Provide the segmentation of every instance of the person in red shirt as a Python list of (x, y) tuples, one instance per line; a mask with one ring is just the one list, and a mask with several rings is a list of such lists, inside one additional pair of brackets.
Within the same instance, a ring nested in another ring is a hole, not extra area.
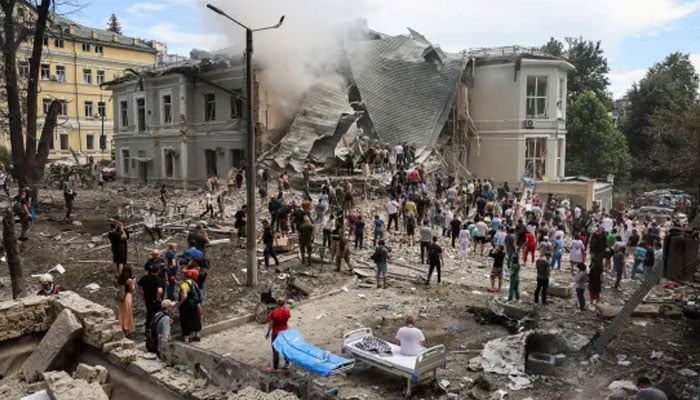
[[(277, 307), (269, 314), (269, 326), (266, 334), (266, 338), (271, 337), (271, 343), (274, 342), (277, 336), (280, 332), (288, 329), (288, 321), (291, 317), (290, 310), (285, 307), (286, 300), (281, 298), (277, 299)], [(273, 345), (272, 349), (273, 357), (273, 364), (272, 368), (268, 368), (268, 372), (276, 372), (279, 368), (279, 353), (275, 350)], [(290, 363), (288, 359), (285, 358), (285, 364), (284, 368), (288, 368)]]
[(533, 264), (535, 261), (535, 252), (537, 245), (535, 234), (532, 232), (526, 232), (526, 240), (524, 257), (523, 261), (524, 265), (527, 263), (527, 258), (529, 254), (531, 254)]

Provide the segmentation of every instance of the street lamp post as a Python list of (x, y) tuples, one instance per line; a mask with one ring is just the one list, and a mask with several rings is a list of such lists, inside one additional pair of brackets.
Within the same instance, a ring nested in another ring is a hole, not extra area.
[(246, 75), (247, 85), (248, 133), (246, 153), (246, 177), (247, 217), (246, 231), (247, 275), (247, 285), (251, 287), (257, 286), (258, 279), (257, 274), (256, 235), (256, 220), (255, 203), (256, 189), (255, 176), (256, 172), (255, 145), (254, 97), (253, 68), (252, 60), (253, 50), (253, 32), (280, 28), (285, 18), (283, 15), (277, 24), (272, 26), (256, 29), (252, 29), (234, 19), (217, 7), (207, 3), (206, 7), (228, 19), (246, 30)]

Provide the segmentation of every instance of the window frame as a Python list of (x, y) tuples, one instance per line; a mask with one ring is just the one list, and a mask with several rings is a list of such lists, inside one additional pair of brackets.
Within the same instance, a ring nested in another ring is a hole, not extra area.
[(87, 118), (93, 118), (94, 116), (94, 104), (92, 100), (85, 100), (84, 103), (84, 116)]
[(68, 115), (68, 102), (65, 100), (63, 99), (59, 101), (60, 105), (58, 116), (62, 116), (64, 117)]
[(91, 44), (86, 42), (82, 42), (82, 51), (84, 52), (88, 52), (92, 51), (92, 46)]
[[(85, 137), (86, 139), (86, 146), (85, 146), (87, 151), (94, 151), (96, 150), (95, 145), (95, 139), (96, 135), (92, 133), (87, 133)], [(91, 141), (87, 139), (91, 139), (91, 140), (92, 143), (89, 142)]]
[[(68, 133), (63, 133), (59, 134), (59, 149), (61, 152), (65, 152), (70, 150), (70, 134)], [(66, 146), (64, 149), (63, 143), (64, 145), (63, 138), (64, 137), (66, 137)]]
[(65, 42), (63, 38), (54, 38), (54, 47), (59, 48), (64, 48), (65, 46)]
[(43, 46), (48, 47), (49, 47), (50, 40), (49, 36), (45, 35), (42, 40)]
[[(66, 82), (66, 73), (65, 66), (61, 65), (57, 65), (55, 68), (57, 81), (62, 82)], [(60, 73), (58, 72), (61, 71)]]
[(48, 112), (50, 105), (53, 100), (54, 99), (48, 98), (43, 98), (42, 101), (42, 106), (43, 114), (47, 116)]
[(107, 105), (105, 101), (98, 101), (97, 104), (97, 114), (101, 117), (107, 117), (106, 113), (107, 107)]
[(95, 53), (100, 54), (104, 54), (104, 46), (102, 45), (95, 45), (94, 47)]
[(51, 69), (50, 64), (41, 64), (40, 67), (40, 80), (50, 80), (51, 76)]
[(25, 79), (29, 77), (30, 70), (29, 63), (30, 62), (24, 61), (19, 61), (17, 62), (18, 68), (18, 76), (21, 78)]
[(127, 99), (123, 98), (119, 98), (119, 124), (120, 128), (128, 128), (129, 124), (129, 114), (128, 116), (129, 110), (128, 103)]
[[(540, 180), (547, 174), (547, 152), (548, 136), (525, 136), (525, 156), (524, 175), (536, 180)], [(530, 146), (527, 144), (531, 141), (535, 141), (531, 149), (534, 154), (530, 155)], [(542, 172), (539, 175), (538, 172)]]
[(105, 82), (106, 78), (106, 72), (103, 70), (97, 70), (96, 73), (96, 84), (99, 85), (103, 84)]
[(83, 84), (90, 85), (92, 85), (92, 69), (84, 68), (83, 69)]
[(204, 104), (205, 108), (204, 113), (204, 121), (207, 122), (216, 121), (216, 94), (213, 92), (204, 93)]
[[(166, 147), (162, 149), (163, 162), (163, 166), (162, 173), (163, 178), (171, 178), (171, 179), (175, 177), (175, 158), (173, 154), (174, 149), (171, 147)], [(168, 165), (170, 165), (170, 174), (168, 174)]]
[[(525, 90), (525, 114), (527, 119), (545, 119), (549, 118), (549, 107), (548, 103), (549, 87), (549, 77), (546, 75), (529, 75), (526, 77)], [(539, 95), (540, 82), (542, 79), (544, 82), (544, 95)], [(529, 88), (530, 79), (534, 78), (535, 80), (534, 86), (532, 94), (530, 93)], [(542, 101), (543, 108), (542, 113), (538, 113), (538, 106), (540, 101)], [(533, 113), (530, 113), (530, 102), (533, 102)]]
[[(160, 107), (160, 120), (161, 126), (172, 126), (174, 118), (173, 117), (173, 97), (171, 89), (167, 89), (159, 91)], [(165, 101), (166, 96), (169, 98), (169, 102), (167, 104)], [(169, 108), (169, 113), (166, 113), (166, 108)], [(169, 115), (169, 119), (165, 118)]]
[(238, 93), (238, 96), (230, 95), (230, 102), (231, 100), (230, 109), (230, 119), (244, 119), (245, 107), (243, 100), (243, 94), (241, 89), (233, 89), (234, 92)]
[[(146, 99), (144, 94), (140, 94), (138, 95), (134, 95), (133, 99), (134, 107), (134, 117), (135, 117), (134, 121), (136, 129), (136, 132), (147, 132), (147, 114)], [(140, 113), (139, 102), (141, 99), (143, 102), (143, 126), (140, 126)]]

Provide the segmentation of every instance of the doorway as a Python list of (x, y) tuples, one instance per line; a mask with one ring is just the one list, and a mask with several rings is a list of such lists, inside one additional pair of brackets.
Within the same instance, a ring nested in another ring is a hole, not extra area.
[(214, 175), (218, 176), (217, 161), (217, 154), (215, 150), (205, 150), (205, 162), (206, 174), (208, 178)]

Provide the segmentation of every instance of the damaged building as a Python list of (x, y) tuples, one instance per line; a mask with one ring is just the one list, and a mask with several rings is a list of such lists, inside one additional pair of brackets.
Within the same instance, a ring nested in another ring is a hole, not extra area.
[[(307, 161), (322, 167), (333, 167), (351, 155), (357, 159), (361, 142), (394, 146), (401, 143), (415, 145), (418, 162), (431, 158), (463, 177), (479, 177), (519, 184), (525, 176), (534, 179), (541, 193), (572, 195), (583, 205), (591, 207), (598, 192), (579, 182), (565, 181), (566, 145), (566, 97), (567, 75), (574, 67), (564, 60), (545, 55), (536, 49), (517, 47), (488, 48), (451, 53), (442, 50), (416, 31), (409, 29), (406, 35), (387, 35), (364, 28), (364, 33), (344, 41), (342, 55), (335, 70), (318, 74), (292, 113), (278, 111), (261, 81), (257, 69), (254, 95), (257, 157), (269, 167), (299, 171)], [(193, 59), (181, 64), (130, 75), (109, 84), (113, 91), (116, 116), (115, 139), (118, 176), (144, 182), (197, 182), (211, 175), (226, 176), (229, 169), (244, 166), (246, 125), (244, 66), (241, 59), (194, 51)]]

